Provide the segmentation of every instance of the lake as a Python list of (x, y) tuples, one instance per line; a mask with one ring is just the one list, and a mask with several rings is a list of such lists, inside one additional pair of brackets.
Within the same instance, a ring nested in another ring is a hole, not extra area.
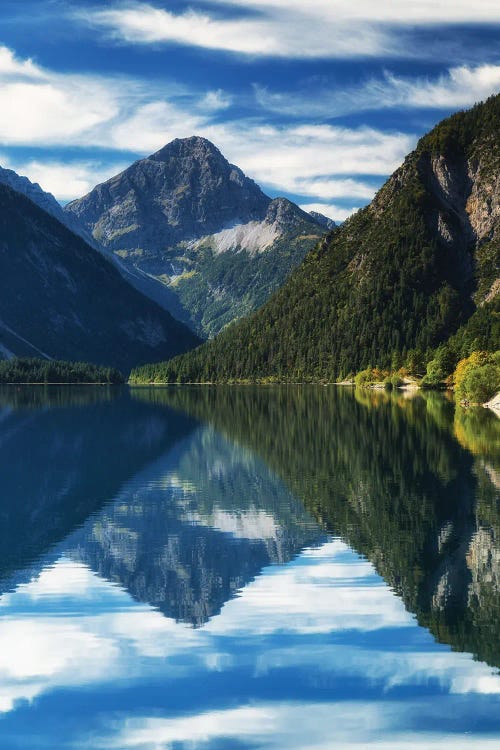
[(1, 749), (224, 750), (411, 750), (499, 748), (500, 744), (500, 420), (484, 409), (463, 411), (442, 393), (399, 394), (318, 386), (270, 387), (77, 388), (0, 388), (0, 469), (3, 488), (0, 506), (0, 745)]

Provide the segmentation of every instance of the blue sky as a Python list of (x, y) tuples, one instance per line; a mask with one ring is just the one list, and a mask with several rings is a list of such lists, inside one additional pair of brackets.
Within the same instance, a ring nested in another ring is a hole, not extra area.
[(272, 196), (285, 195), (309, 209), (314, 208), (340, 220), (367, 201), (415, 144), (418, 137), (446, 115), (500, 91), (500, 3), (496, 0), (376, 0), (213, 0), (134, 2), (67, 0), (2, 0), (0, 7), (0, 164), (25, 174), (64, 201), (78, 197), (140, 157), (156, 151), (173, 138), (199, 134), (210, 138), (232, 162), (237, 164)]

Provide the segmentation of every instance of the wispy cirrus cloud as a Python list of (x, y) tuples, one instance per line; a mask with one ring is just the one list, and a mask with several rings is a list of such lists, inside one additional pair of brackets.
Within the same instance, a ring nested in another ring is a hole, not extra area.
[(406, 77), (398, 76), (388, 71), (381, 77), (374, 77), (360, 85), (338, 89), (334, 87), (323, 86), (313, 89), (309, 86), (298, 92), (274, 92), (259, 86), (254, 87), (256, 99), (259, 105), (268, 111), (294, 117), (306, 118), (333, 118), (352, 113), (373, 110), (401, 108), (414, 109), (443, 109), (467, 107), (500, 91), (500, 65), (485, 64), (478, 66), (459, 66), (450, 68), (447, 72), (433, 78), (427, 77)]
[[(8, 48), (0, 46), (0, 105), (3, 116), (0, 121), (0, 143), (5, 146), (27, 145), (34, 146), (91, 146), (141, 151), (143, 141), (147, 150), (152, 142), (147, 133), (160, 122), (164, 132), (163, 139), (155, 144), (158, 148), (170, 137), (174, 138), (180, 133), (191, 134), (192, 130), (232, 104), (231, 95), (221, 89), (199, 91), (174, 82), (154, 82), (136, 77), (121, 75), (97, 75), (82, 73), (61, 73), (41, 66), (29, 59), (20, 59)], [(138, 118), (141, 124), (141, 132), (131, 132)], [(126, 125), (127, 143), (122, 138), (121, 125)]]
[(86, 193), (94, 184), (108, 178), (125, 166), (123, 155), (102, 159), (98, 152), (94, 158), (61, 158), (60, 147), (95, 148), (113, 152), (127, 152), (141, 156), (156, 151), (175, 137), (186, 137), (195, 133), (211, 139), (229, 159), (270, 190), (303, 196), (314, 202), (348, 198), (365, 203), (373, 194), (375, 187), (364, 179), (364, 175), (384, 176), (395, 169), (417, 140), (412, 134), (388, 132), (368, 127), (350, 129), (331, 125), (278, 124), (268, 122), (266, 118), (226, 119), (220, 122), (219, 113), (231, 107), (232, 97), (221, 89), (186, 92), (175, 86), (152, 87), (139, 79), (63, 74), (42, 67), (30, 60), (18, 59), (9, 49), (0, 47), (0, 104), (3, 114), (0, 123), (0, 144), (4, 149), (13, 146), (58, 147), (58, 158), (18, 159), (10, 152), (6, 165), (26, 175), (63, 201)]
[(279, 6), (270, 5), (267, 9), (251, 2), (244, 6), (246, 13), (223, 17), (211, 14), (201, 4), (199, 9), (190, 9), (183, 13), (174, 13), (147, 3), (127, 3), (117, 3), (106, 9), (98, 8), (77, 12), (76, 18), (104, 31), (116, 39), (130, 44), (147, 44), (170, 43), (253, 56), (267, 56), (309, 58), (326, 57), (356, 57), (384, 55), (397, 57), (399, 42), (384, 30), (365, 25), (357, 30), (356, 45), (353, 45), (346, 20), (338, 20), (334, 27), (320, 20), (315, 7), (312, 13), (305, 4), (292, 3)]
[[(485, 0), (479, 0), (473, 5), (465, 0), (433, 2), (429, 0), (417, 0), (413, 3), (365, 0), (356, 3), (344, 0), (269, 0), (214, 0), (210, 11), (202, 0), (183, 12), (175, 13), (146, 2), (117, 2), (106, 8), (98, 6), (79, 12), (77, 17), (126, 43), (137, 44), (172, 43), (252, 56), (269, 56), (299, 58), (338, 58), (427, 56), (428, 50), (410, 43), (411, 35), (415, 28), (424, 28), (439, 24), (447, 25), (500, 23), (499, 5)], [(219, 5), (222, 12), (213, 13), (213, 5)]]
[(97, 160), (78, 160), (64, 161), (51, 158), (45, 160), (41, 159), (32, 159), (28, 160), (20, 159), (13, 161), (8, 157), (0, 155), (0, 164), (5, 168), (14, 170), (17, 174), (28, 177), (31, 182), (37, 183), (46, 191), (56, 196), (58, 200), (64, 203), (76, 197), (87, 194), (94, 186), (106, 180), (111, 176), (120, 172), (128, 166), (127, 162), (114, 161), (106, 163)]

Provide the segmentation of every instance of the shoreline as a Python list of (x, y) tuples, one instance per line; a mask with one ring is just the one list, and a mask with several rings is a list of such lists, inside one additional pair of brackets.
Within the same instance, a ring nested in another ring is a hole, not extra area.
[[(181, 383), (158, 383), (132, 383), (127, 381), (123, 383), (93, 382), (50, 382), (44, 383), (22, 382), (8, 382), (0, 383), (0, 387), (4, 386), (11, 387), (105, 387), (150, 388), (189, 387), (256, 387), (273, 387), (277, 386), (296, 387), (327, 387), (331, 386), (356, 388), (355, 382), (277, 382), (265, 383), (242, 381), (230, 383), (203, 382)], [(416, 383), (408, 383), (388, 389), (381, 383), (374, 383), (359, 389), (393, 392), (398, 391), (409, 393), (427, 390)], [(462, 408), (481, 407), (488, 409), (500, 419), (500, 391), (491, 400), (482, 404), (462, 404)], [(449, 388), (431, 389), (443, 393), (450, 390)]]
[(100, 386), (98, 387), (107, 386), (112, 387), (128, 385), (128, 383), (89, 382), (46, 382), (42, 383), (36, 382), (0, 382), (0, 386), (28, 386), (32, 387), (37, 386)]

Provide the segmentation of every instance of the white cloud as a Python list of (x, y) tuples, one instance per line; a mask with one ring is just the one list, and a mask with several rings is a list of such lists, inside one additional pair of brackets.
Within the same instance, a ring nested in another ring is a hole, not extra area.
[(422, 108), (451, 108), (466, 107), (484, 99), (500, 90), (500, 65), (483, 65), (472, 68), (465, 66), (451, 68), (446, 75), (442, 75), (435, 81), (422, 79), (410, 80), (387, 74), (388, 87), (384, 97), (384, 106), (395, 106), (391, 102), (395, 96), (401, 105)]
[(70, 75), (58, 74), (44, 69), (29, 60), (18, 60), (8, 48), (0, 46), (0, 107), (3, 115), (0, 121), (0, 142), (6, 145), (26, 144), (30, 145), (72, 143), (80, 135), (103, 123), (108, 122), (119, 113), (119, 97), (117, 87), (96, 76)]
[(259, 86), (254, 87), (257, 103), (266, 110), (283, 115), (306, 119), (311, 118), (337, 117), (350, 113), (370, 110), (402, 108), (445, 109), (468, 107), (500, 91), (500, 65), (484, 65), (472, 67), (463, 65), (451, 68), (445, 73), (436, 78), (406, 77), (397, 76), (389, 72), (380, 78), (374, 78), (359, 86), (349, 88), (337, 89), (333, 86), (319, 89), (307, 89), (299, 93), (289, 92), (274, 92)]
[[(267, 125), (242, 126), (236, 122), (202, 128), (202, 133), (219, 145), (228, 158), (239, 166), (260, 183), (278, 190), (324, 198), (339, 197), (343, 187), (349, 197), (369, 197), (371, 192), (365, 184), (354, 181), (337, 183), (331, 178), (335, 175), (385, 175), (391, 173), (400, 163), (416, 142), (416, 136), (400, 133), (386, 133), (372, 128), (364, 127), (352, 129), (328, 125), (303, 125), (283, 127)], [(314, 191), (316, 180), (318, 184), (318, 192)]]
[(185, 13), (175, 14), (148, 4), (126, 3), (102, 10), (98, 9), (88, 12), (79, 12), (78, 17), (93, 25), (106, 29), (115, 37), (130, 43), (146, 44), (168, 42), (249, 55), (310, 57), (344, 57), (386, 54), (391, 55), (397, 54), (398, 45), (391, 35), (366, 25), (357, 28), (355, 46), (345, 18), (333, 26), (320, 19), (316, 13), (308, 13), (303, 3), (287, 8), (285, 19), (283, 15), (284, 6), (270, 7), (264, 11), (244, 17), (226, 18), (212, 16), (206, 11), (189, 10)]
[[(497, 3), (486, 0), (479, 0), (473, 4), (464, 0), (417, 0), (413, 3), (365, 0), (355, 3), (347, 0), (270, 0), (213, 0), (225, 9), (226, 15), (210, 14), (201, 2), (199, 8), (176, 14), (147, 3), (118, 2), (106, 9), (95, 8), (78, 15), (93, 25), (104, 28), (117, 38), (129, 43), (148, 44), (167, 42), (250, 55), (279, 56), (303, 58), (331, 58), (377, 56), (406, 56), (419, 53), (417, 49), (410, 50), (408, 42), (401, 34), (401, 28), (438, 24), (483, 23), (500, 23), (500, 11)], [(233, 12), (244, 8), (245, 15)]]
[(362, 180), (358, 180), (350, 178), (335, 178), (334, 177), (315, 177), (308, 179), (298, 177), (293, 180), (293, 192), (298, 195), (315, 197), (320, 199), (327, 200), (343, 198), (370, 200), (373, 196), (377, 187)]
[(307, 6), (302, 0), (211, 0), (215, 3), (228, 7), (237, 6), (259, 10), (273, 8), (284, 13), (288, 10), (302, 11), (310, 17), (325, 21), (334, 21), (338, 18), (361, 21), (388, 23), (396, 25), (433, 25), (437, 23), (469, 23), (500, 22), (500, 9), (497, 3), (490, 0), (476, 0), (473, 6), (468, 0), (415, 0), (411, 2), (405, 0), (395, 3), (391, 0), (380, 0), (376, 3), (371, 0), (359, 0), (355, 3), (350, 0), (308, 0)]
[(393, 109), (397, 107), (427, 109), (448, 109), (471, 106), (477, 102), (487, 98), (500, 90), (500, 65), (483, 65), (472, 67), (462, 65), (451, 69), (436, 78), (406, 78), (387, 72), (380, 78), (374, 78), (360, 86), (340, 90), (330, 87), (316, 88), (311, 90), (311, 86), (298, 93), (292, 92), (277, 92), (258, 86), (254, 87), (257, 103), (266, 111), (299, 118), (337, 117), (354, 112), (382, 109)]
[(99, 133), (99, 140), (110, 147), (118, 149), (128, 149), (147, 154), (159, 149), (168, 142), (177, 137), (187, 137), (195, 133), (199, 134), (206, 120), (199, 114), (194, 114), (190, 108), (184, 108), (166, 101), (152, 101), (136, 108), (129, 116), (125, 116), (107, 131)]
[[(416, 137), (400, 133), (386, 133), (367, 127), (352, 129), (322, 125), (276, 126), (254, 119), (213, 122), (214, 115), (231, 104), (229, 96), (220, 90), (160, 99), (159, 89), (149, 89), (145, 82), (60, 74), (38, 67), (28, 60), (17, 60), (10, 50), (0, 47), (0, 102), (3, 114), (0, 124), (0, 143), (4, 145), (72, 146), (127, 150), (143, 155), (156, 151), (172, 139), (197, 134), (210, 138), (230, 160), (270, 190), (311, 197), (311, 202), (331, 202), (340, 197), (365, 202), (373, 195), (373, 187), (352, 177), (358, 174), (385, 175), (394, 170), (415, 143)], [(26, 162), (9, 162), (9, 166), (24, 173), (63, 201), (86, 194), (97, 183), (111, 176), (125, 166), (124, 162), (92, 160), (37, 159)]]
[(355, 701), (345, 701), (338, 703), (288, 703), (271, 702), (169, 719), (150, 717), (134, 718), (118, 729), (117, 735), (108, 741), (101, 741), (97, 746), (103, 748), (140, 748), (144, 750), (155, 748), (170, 748), (176, 743), (195, 748), (212, 747), (215, 740), (243, 738), (263, 750), (333, 750), (341, 747), (350, 750), (365, 750), (369, 747), (378, 747), (387, 750), (439, 750), (450, 745), (457, 750), (492, 750), (498, 746), (498, 738), (487, 736), (469, 736), (433, 731), (416, 731), (409, 727), (412, 720), (418, 725), (418, 711), (427, 708), (418, 699), (412, 708), (388, 700), (384, 702)]
[(10, 49), (2, 46), (0, 49), (0, 75), (3, 78), (8, 77), (12, 79), (25, 77), (32, 78), (43, 78), (44, 75), (40, 68), (33, 63), (30, 59), (24, 60), (18, 60)]
[(221, 89), (213, 91), (209, 91), (200, 102), (198, 106), (200, 110), (217, 111), (224, 110), (231, 106), (232, 98), (225, 92)]
[(336, 222), (343, 222), (357, 210), (360, 206), (344, 207), (338, 206), (334, 204), (316, 203), (309, 203), (305, 204), (301, 204), (300, 207), (303, 211), (309, 212), (314, 211), (322, 214), (332, 219)]
[(26, 176), (33, 182), (38, 183), (47, 191), (51, 193), (63, 202), (87, 194), (95, 185), (108, 179), (123, 170), (129, 164), (116, 162), (103, 165), (98, 162), (88, 161), (76, 161), (64, 162), (48, 160), (12, 161), (5, 157), (2, 161), (2, 166), (13, 170), (18, 174)]
[[(3, 115), (0, 122), (0, 144), (7, 146), (19, 145), (40, 146), (66, 146), (116, 148), (140, 151), (142, 141), (132, 129), (138, 118), (143, 125), (151, 117), (151, 129), (160, 118), (166, 127), (158, 147), (164, 145), (166, 136), (178, 134), (179, 129), (188, 134), (190, 128), (203, 121), (200, 115), (189, 117), (188, 112), (205, 103), (211, 104), (211, 111), (227, 105), (228, 100), (223, 91), (187, 92), (176, 84), (162, 85), (122, 76), (100, 76), (80, 74), (62, 74), (36, 65), (29, 60), (18, 60), (8, 48), (0, 46), (0, 105)], [(125, 122), (129, 128), (124, 130), (129, 140), (125, 143), (121, 128)], [(170, 99), (179, 99), (183, 103), (176, 106)], [(147, 142), (148, 130), (142, 139)]]
[(32, 145), (45, 144), (57, 144), (73, 142), (79, 134), (109, 120), (118, 114), (117, 104), (107, 91), (87, 80), (77, 78), (70, 82), (60, 81), (57, 85), (54, 81), (34, 83), (28, 81), (4, 83), (0, 88), (0, 106), (3, 116), (0, 121), (0, 141), (4, 144), (22, 144), (28, 142)]

